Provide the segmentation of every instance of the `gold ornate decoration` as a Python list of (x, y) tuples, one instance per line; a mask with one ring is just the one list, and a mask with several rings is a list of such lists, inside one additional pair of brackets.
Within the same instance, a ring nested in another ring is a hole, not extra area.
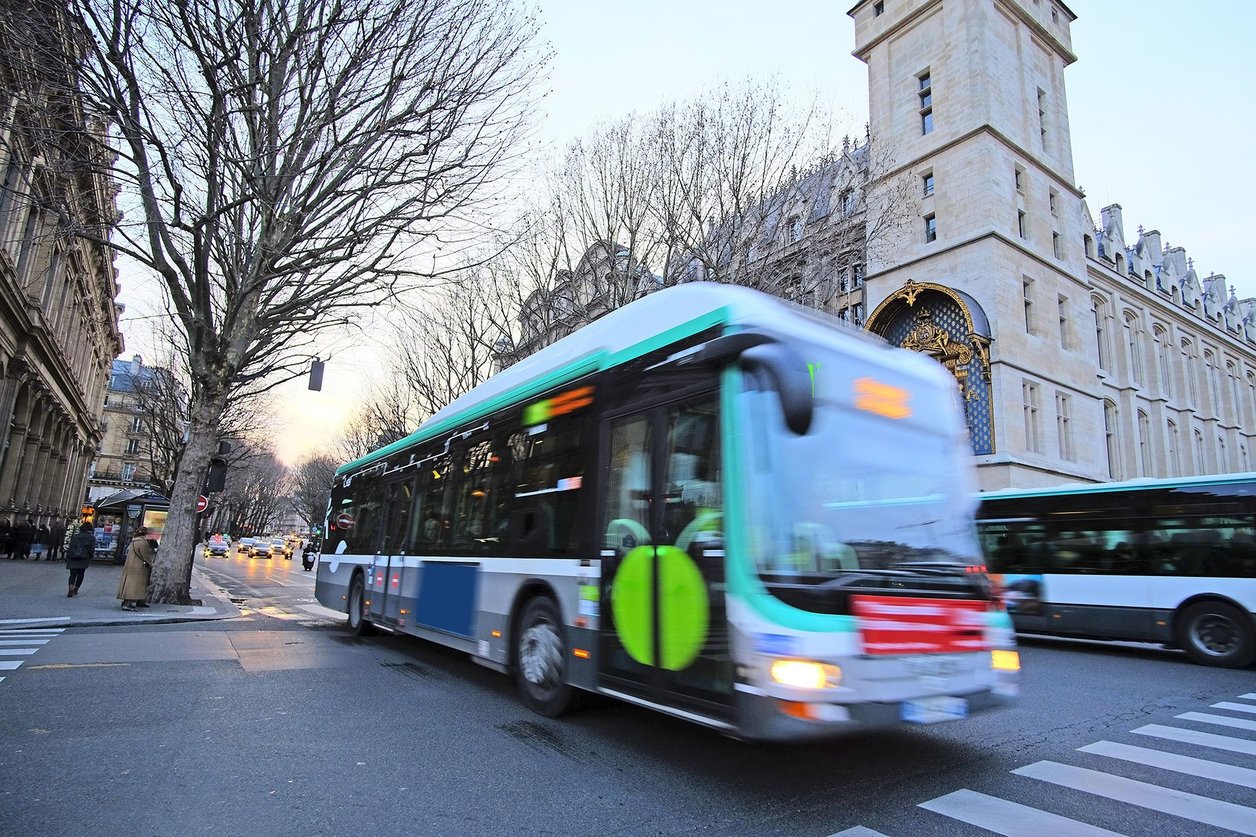
[(942, 363), (955, 377), (966, 400), (976, 398), (977, 394), (969, 389), (967, 380), (968, 376), (968, 366), (974, 355), (973, 349), (963, 343), (951, 339), (950, 335), (934, 323), (931, 312), (925, 308), (916, 313), (915, 322), (911, 331), (901, 344), (903, 348), (927, 354)]

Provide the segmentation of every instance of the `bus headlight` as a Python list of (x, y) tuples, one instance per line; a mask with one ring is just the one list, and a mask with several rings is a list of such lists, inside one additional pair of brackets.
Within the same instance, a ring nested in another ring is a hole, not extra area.
[(1020, 670), (1019, 653), (1014, 650), (993, 650), (991, 653), (991, 661), (992, 669), (998, 671), (1003, 671), (1016, 672)]
[(777, 659), (770, 665), (770, 678), (776, 683), (795, 688), (818, 689), (839, 685), (841, 681), (841, 669), (837, 666), (810, 661), (789, 659)]

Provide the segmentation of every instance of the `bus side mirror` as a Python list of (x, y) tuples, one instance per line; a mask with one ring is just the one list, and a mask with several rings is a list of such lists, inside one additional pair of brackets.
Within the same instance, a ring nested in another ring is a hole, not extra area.
[(761, 370), (767, 373), (777, 393), (788, 429), (796, 435), (805, 435), (810, 427), (813, 411), (811, 378), (806, 366), (793, 351), (779, 343), (766, 343), (749, 348), (740, 355), (739, 362), (743, 369), (752, 372)]

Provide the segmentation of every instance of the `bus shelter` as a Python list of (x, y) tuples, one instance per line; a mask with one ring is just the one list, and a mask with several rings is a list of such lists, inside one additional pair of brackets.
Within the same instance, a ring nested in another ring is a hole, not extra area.
[(95, 560), (108, 561), (119, 564), (124, 563), (128, 546), (136, 528), (142, 525), (148, 527), (149, 538), (159, 542), (165, 527), (170, 502), (167, 497), (145, 489), (126, 489), (103, 498), (95, 504), (94, 522), (96, 543)]

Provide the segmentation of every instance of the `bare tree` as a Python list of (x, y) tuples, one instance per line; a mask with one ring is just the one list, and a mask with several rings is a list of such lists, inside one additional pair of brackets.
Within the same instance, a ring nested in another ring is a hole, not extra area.
[(328, 455), (315, 455), (298, 463), (289, 471), (289, 480), (292, 491), (291, 495), (293, 508), (309, 526), (322, 526), (329, 506), (330, 498), (330, 489), (334, 475), (339, 463)]
[[(87, 110), (107, 122), (116, 159), (106, 174), (120, 184), (124, 213), (106, 243), (145, 266), (161, 283), (188, 356), (190, 437), (171, 496), (171, 536), (152, 573), (152, 596), (160, 602), (186, 601), (194, 505), (229, 402), (240, 394), (263, 391), (306, 369), (319, 333), (351, 324), (358, 310), (389, 298), (401, 282), (440, 274), (435, 255), (443, 247), (454, 247), (518, 148), (531, 106), (529, 91), (546, 58), (532, 49), (537, 23), (511, 0), (316, 0), (300, 3), (247, 0), (65, 0), (82, 33), (83, 59), (73, 76)], [(103, 229), (76, 224), (67, 212), (62, 220), (78, 237), (105, 242)]]

